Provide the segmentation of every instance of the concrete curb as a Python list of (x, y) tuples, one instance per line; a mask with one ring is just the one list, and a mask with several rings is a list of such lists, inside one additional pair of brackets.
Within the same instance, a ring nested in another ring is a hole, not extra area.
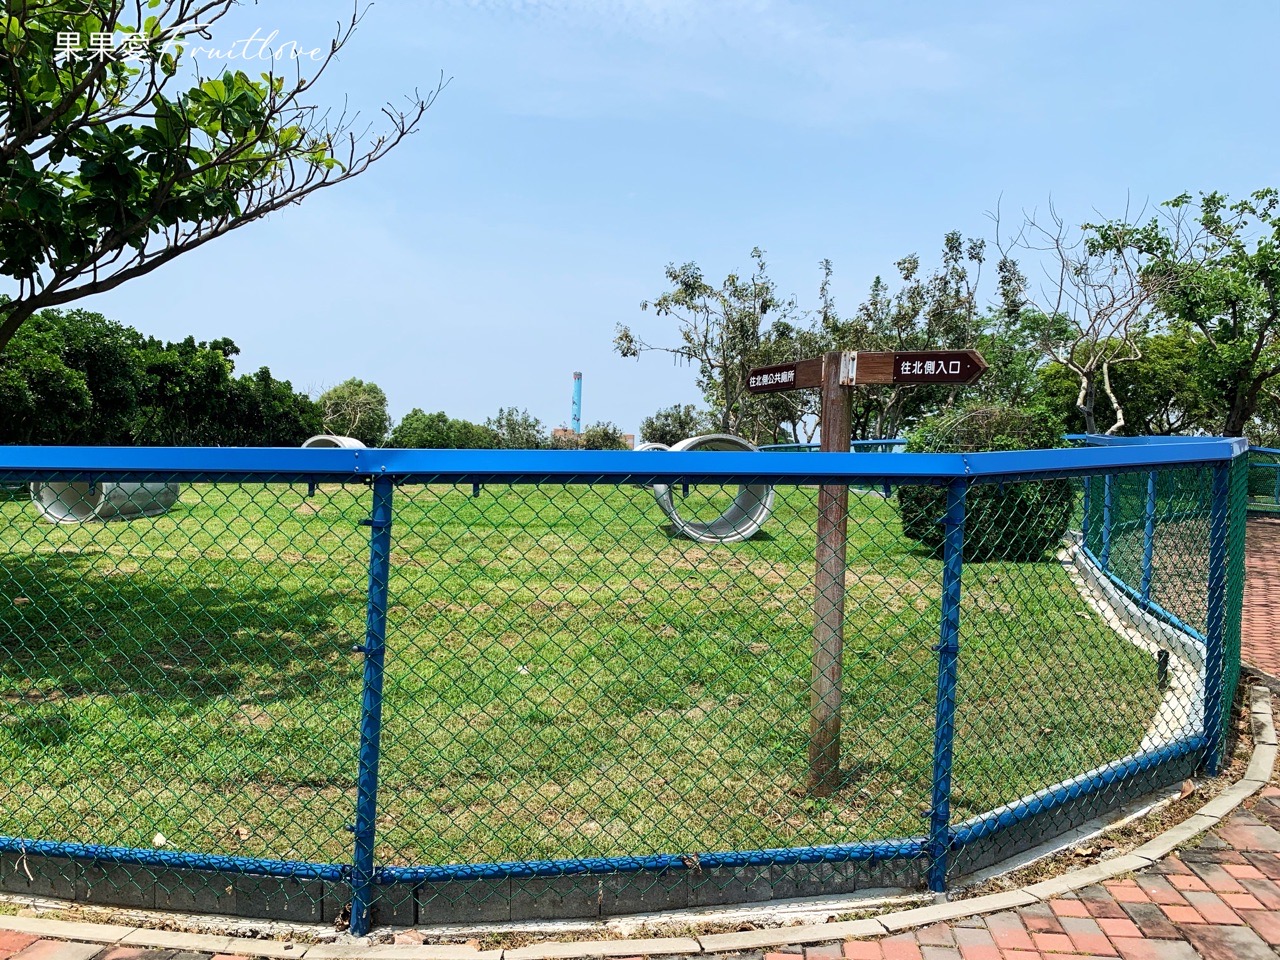
[(1254, 746), (1245, 776), (1182, 822), (1127, 854), (1016, 890), (886, 914), (870, 919), (690, 937), (552, 942), (505, 950), (483, 951), (463, 944), (365, 945), (357, 942), (306, 946), (278, 942), (26, 917), (0, 916), (0, 929), (28, 933), (44, 938), (272, 958), (318, 960), (592, 960), (599, 958), (721, 953), (883, 936), (917, 927), (1028, 906), (1144, 868), (1218, 824), (1271, 779), (1277, 758), (1277, 735), (1271, 707), (1271, 690), (1262, 684), (1250, 686), (1250, 717)]

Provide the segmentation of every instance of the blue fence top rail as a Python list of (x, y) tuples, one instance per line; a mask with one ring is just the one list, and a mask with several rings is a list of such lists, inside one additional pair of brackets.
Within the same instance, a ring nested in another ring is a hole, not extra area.
[(977, 480), (1079, 474), (1227, 461), (1246, 452), (1247, 442), (1241, 438), (1122, 438), (1146, 441), (1060, 449), (963, 454), (815, 453), (800, 457), (762, 457), (750, 452), (685, 452), (573, 451), (247, 448), (179, 448), (20, 446), (0, 447), (0, 481), (95, 479), (149, 476), (191, 480), (276, 479), (348, 481), (380, 476), (450, 482), (627, 480), (633, 482), (736, 482), (743, 478), (780, 482), (844, 482), (873, 480), (906, 483), (936, 483), (954, 479)]
[(1116, 436), (1104, 434), (1066, 434), (1064, 439), (1085, 442), (1091, 445), (1106, 446), (1147, 445), (1165, 443), (1195, 443), (1219, 439), (1243, 439), (1241, 438), (1220, 438), (1205, 436), (1183, 435)]
[[(757, 450), (764, 452), (818, 452), (821, 448), (821, 443), (785, 443), (781, 444), (758, 445)], [(850, 441), (850, 450), (856, 452), (866, 448), (889, 447), (905, 447), (908, 441), (903, 438), (888, 438), (884, 439)]]

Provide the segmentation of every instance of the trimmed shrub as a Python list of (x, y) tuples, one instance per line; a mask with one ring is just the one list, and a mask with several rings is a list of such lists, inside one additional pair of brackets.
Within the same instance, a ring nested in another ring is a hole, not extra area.
[[(1072, 480), (1064, 478), (1044, 481), (973, 485), (967, 490), (964, 547), (965, 561), (1005, 560), (1022, 562), (1039, 560), (1063, 538), (1073, 511), (1076, 493)], [(1067, 446), (1058, 417), (1041, 408), (1018, 409), (989, 406), (972, 406), (928, 417), (908, 438), (907, 452), (961, 453), (1055, 448)], [(945, 528), (940, 522), (946, 510), (946, 487), (901, 486), (896, 493), (903, 534), (941, 554)]]

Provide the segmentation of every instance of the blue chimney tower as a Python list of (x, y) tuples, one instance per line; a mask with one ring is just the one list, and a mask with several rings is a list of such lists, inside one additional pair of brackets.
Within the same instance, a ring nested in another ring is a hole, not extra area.
[(571, 428), (574, 434), (581, 434), (582, 372), (573, 372), (573, 379), (574, 383), (571, 413)]

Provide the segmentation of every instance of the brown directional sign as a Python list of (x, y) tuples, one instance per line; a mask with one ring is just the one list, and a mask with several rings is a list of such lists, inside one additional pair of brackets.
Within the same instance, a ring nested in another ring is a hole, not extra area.
[[(975, 382), (986, 370), (988, 365), (980, 354), (973, 350), (952, 351), (863, 351), (829, 355), (839, 360), (839, 383), (844, 386), (941, 383), (966, 385)], [(815, 358), (753, 369), (749, 373), (747, 387), (753, 394), (821, 387), (824, 359)]]
[(858, 352), (853, 385), (888, 384), (926, 384), (933, 383), (966, 385), (975, 382), (986, 370), (988, 365), (979, 353), (973, 350), (953, 351), (910, 351)]
[(815, 388), (821, 386), (823, 361), (820, 357), (795, 362), (756, 368), (749, 372), (747, 387), (749, 392), (762, 393), (783, 391), (806, 388)]

